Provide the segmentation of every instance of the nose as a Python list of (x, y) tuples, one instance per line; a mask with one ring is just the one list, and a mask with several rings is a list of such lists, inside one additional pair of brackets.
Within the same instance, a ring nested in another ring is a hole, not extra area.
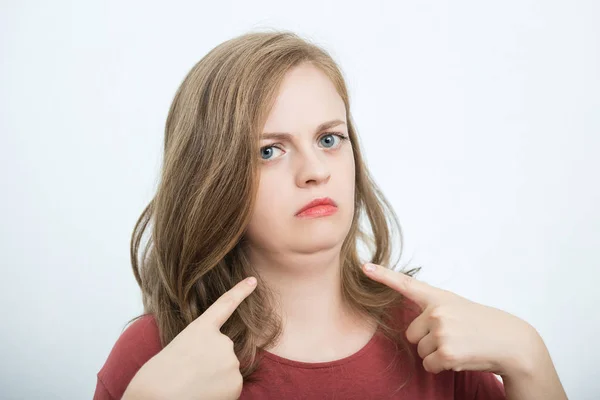
[(327, 155), (323, 153), (323, 151), (311, 149), (298, 154), (298, 160), (299, 166), (296, 175), (296, 183), (298, 187), (307, 187), (313, 185), (319, 185), (325, 183), (329, 180), (331, 175), (330, 168), (326, 159)]

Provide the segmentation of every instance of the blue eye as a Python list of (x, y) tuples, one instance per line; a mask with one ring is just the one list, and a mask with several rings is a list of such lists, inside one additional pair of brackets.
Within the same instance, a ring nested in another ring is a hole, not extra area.
[(348, 137), (338, 133), (329, 133), (321, 137), (320, 142), (326, 145), (323, 147), (329, 148), (336, 147), (335, 140), (336, 137), (338, 140), (338, 147), (341, 143), (341, 142), (348, 139)]
[[(327, 149), (332, 149), (337, 148), (341, 145), (342, 141), (349, 140), (348, 137), (340, 133), (332, 133), (325, 133), (319, 140), (323, 147)], [(260, 149), (261, 153), (261, 160), (268, 161), (276, 159), (277, 157), (273, 155), (275, 151), (283, 152), (283, 150), (278, 147), (278, 143), (265, 146)], [(336, 143), (336, 138), (338, 139)]]
[(261, 158), (264, 160), (269, 160), (273, 154), (274, 151), (277, 150), (281, 151), (282, 150), (274, 146), (266, 146), (262, 148), (261, 149)]
[[(332, 134), (328, 134), (322, 137), (321, 138), (321, 143), (322, 143), (328, 148), (333, 147), (335, 143), (335, 136)], [(328, 139), (326, 140), (323, 139)]]

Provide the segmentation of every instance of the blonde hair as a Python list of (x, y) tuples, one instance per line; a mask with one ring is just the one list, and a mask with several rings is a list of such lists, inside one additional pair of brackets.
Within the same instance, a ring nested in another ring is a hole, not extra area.
[[(161, 344), (165, 346), (190, 323), (199, 316), (221, 295), (251, 274), (259, 278), (259, 285), (223, 326), (221, 332), (233, 340), (235, 352), (241, 363), (241, 373), (246, 380), (258, 366), (257, 349), (267, 347), (276, 341), (281, 332), (281, 321), (269, 309), (273, 303), (272, 294), (248, 261), (244, 233), (251, 217), (259, 176), (259, 136), (286, 72), (302, 63), (310, 63), (319, 68), (330, 78), (345, 104), (349, 137), (352, 144), (356, 169), (355, 184), (355, 210), (352, 224), (341, 250), (341, 282), (344, 301), (354, 310), (375, 320), (386, 336), (406, 348), (408, 344), (391, 322), (390, 308), (404, 304), (402, 295), (364, 275), (358, 253), (359, 240), (363, 242), (371, 253), (368, 261), (390, 267), (397, 264), (390, 259), (392, 247), (397, 245), (402, 253), (402, 232), (395, 213), (369, 174), (362, 157), (356, 130), (351, 119), (348, 91), (341, 71), (327, 51), (291, 32), (251, 32), (222, 43), (213, 49), (191, 69), (176, 92), (166, 122), (162, 171), (156, 194), (138, 219), (131, 239), (131, 258), (134, 275), (141, 288), (145, 314), (153, 314), (159, 328)], [(138, 255), (143, 235), (151, 224), (151, 233), (140, 259)], [(399, 243), (391, 242), (394, 226), (399, 234)], [(361, 227), (359, 221), (367, 217), (368, 229)], [(404, 273), (412, 276), (421, 268), (416, 268)], [(259, 341), (266, 334), (267, 342)]]

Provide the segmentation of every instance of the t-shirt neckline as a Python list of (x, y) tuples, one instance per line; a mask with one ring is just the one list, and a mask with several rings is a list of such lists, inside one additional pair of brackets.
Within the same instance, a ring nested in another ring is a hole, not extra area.
[(348, 356), (336, 360), (321, 362), (307, 362), (294, 360), (282, 357), (265, 350), (261, 350), (262, 354), (267, 358), (278, 363), (288, 365), (297, 368), (311, 369), (328, 368), (342, 365), (353, 361), (359, 358), (368, 352), (371, 347), (373, 347), (380, 333), (380, 329), (379, 326), (370, 339), (364, 346), (354, 353)]

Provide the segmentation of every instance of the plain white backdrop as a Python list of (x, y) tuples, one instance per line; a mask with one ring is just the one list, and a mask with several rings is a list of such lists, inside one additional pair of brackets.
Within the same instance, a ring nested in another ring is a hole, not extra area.
[(175, 91), (191, 67), (215, 45), (247, 31), (272, 28), (291, 30), (325, 47), (340, 64), (349, 85), (353, 115), (370, 170), (396, 210), (405, 234), (403, 262), (424, 266), (417, 278), (474, 300), (513, 313), (534, 325), (545, 340), (570, 399), (599, 399), (600, 265), (600, 4), (595, 1), (385, 1), (317, 1), (287, 2), (269, 1), (169, 2), (98, 1), (2, 1), (0, 17), (0, 92), (1, 260), (0, 398), (5, 399), (91, 399), (98, 372), (127, 321), (142, 311), (140, 295), (129, 262), (129, 242), (134, 224), (152, 196), (159, 174), (165, 118)]

